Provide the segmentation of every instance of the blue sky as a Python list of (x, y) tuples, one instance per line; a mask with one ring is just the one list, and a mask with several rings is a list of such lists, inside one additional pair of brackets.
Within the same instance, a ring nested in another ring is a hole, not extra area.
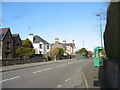
[[(2, 27), (10, 27), (12, 33), (18, 33), (22, 39), (26, 39), (28, 36), (28, 34), (33, 33), (34, 35), (38, 35), (40, 36), (50, 43), (53, 43), (55, 38), (59, 38), (61, 43), (64, 39), (65, 40), (68, 42), (72, 42), (72, 40), (75, 40), (76, 48), (76, 50), (82, 48), (83, 46), (82, 40), (83, 41), (85, 41), (85, 48), (89, 50), (93, 50), (94, 46), (100, 46), (100, 38), (99, 21), (98, 17), (94, 16), (97, 14), (95, 13), (105, 12), (105, 11), (107, 7), (105, 3), (103, 2), (15, 2), (3, 2), (2, 5), (2, 19), (3, 17)], [(103, 26), (103, 30), (104, 32), (104, 28), (105, 20), (102, 21)], [(30, 30), (29, 28), (30, 25)]]

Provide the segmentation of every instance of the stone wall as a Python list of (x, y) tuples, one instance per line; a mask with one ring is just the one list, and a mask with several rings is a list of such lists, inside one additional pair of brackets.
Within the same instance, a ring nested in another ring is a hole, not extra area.
[[(13, 58), (13, 40), (11, 34), (12, 33), (8, 31), (5, 38), (3, 39), (2, 44), (2, 59), (7, 58)], [(8, 43), (9, 43), (9, 44), (8, 45)]]
[(46, 58), (38, 59), (30, 58), (32, 59), (0, 59), (0, 66), (8, 66), (13, 65), (26, 64), (30, 63), (43, 62), (47, 61), (47, 59)]
[(14, 41), (13, 47), (14, 45), (13, 50), (13, 58), (18, 58), (18, 55), (16, 54), (16, 50), (22, 46), (22, 43), (20, 38), (16, 37), (16, 41)]
[(107, 78), (108, 81), (107, 81), (110, 88), (120, 88), (120, 61), (115, 59), (109, 59), (111, 58), (107, 59), (105, 64), (104, 68), (106, 72), (105, 71)]

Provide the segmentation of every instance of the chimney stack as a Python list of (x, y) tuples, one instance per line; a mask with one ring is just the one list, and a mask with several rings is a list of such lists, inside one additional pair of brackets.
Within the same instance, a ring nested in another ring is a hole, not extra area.
[(59, 42), (59, 38), (55, 38), (55, 43), (58, 43)]
[(63, 43), (66, 43), (66, 40), (63, 40)]
[(33, 34), (29, 34), (28, 38), (33, 44), (33, 39), (34, 35)]
[(74, 40), (72, 40), (72, 43), (74, 43)]

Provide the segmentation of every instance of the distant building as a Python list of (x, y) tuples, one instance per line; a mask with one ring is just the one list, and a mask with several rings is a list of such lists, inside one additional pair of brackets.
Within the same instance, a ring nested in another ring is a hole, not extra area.
[(12, 35), (10, 29), (11, 28), (0, 28), (0, 59), (9, 58), (13, 58), (13, 40)]
[(14, 58), (18, 57), (16, 53), (16, 50), (22, 46), (22, 42), (20, 37), (19, 34), (12, 34), (13, 40), (13, 47), (14, 45), (13, 50), (13, 56)]
[(76, 49), (75, 44), (73, 39), (72, 42), (73, 43), (66, 43), (65, 39), (62, 44), (61, 42), (60, 44), (59, 39), (60, 38), (55, 38), (55, 43), (52, 43), (52, 48), (64, 48), (66, 54), (73, 55), (75, 54), (75, 47)]
[(40, 37), (41, 36), (36, 35), (34, 36), (33, 34), (29, 34), (28, 38), (32, 43), (35, 50), (35, 54), (43, 55), (44, 54), (48, 54), (49, 50), (51, 49), (51, 45), (45, 40)]

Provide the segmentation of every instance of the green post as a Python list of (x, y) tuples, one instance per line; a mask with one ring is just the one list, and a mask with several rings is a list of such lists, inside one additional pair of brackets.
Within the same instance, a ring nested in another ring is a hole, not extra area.
[(101, 47), (96, 47), (94, 50), (94, 67), (99, 67), (100, 65), (100, 60), (99, 51), (104, 49)]

